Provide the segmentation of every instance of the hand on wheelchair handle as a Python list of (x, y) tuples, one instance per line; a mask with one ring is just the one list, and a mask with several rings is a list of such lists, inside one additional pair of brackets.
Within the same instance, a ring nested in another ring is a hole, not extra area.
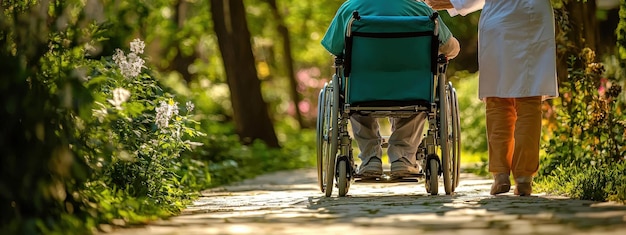
[(448, 59), (447, 56), (446, 56), (443, 54), (439, 54), (437, 61), (437, 63), (441, 64), (448, 63)]
[(435, 10), (443, 10), (447, 9), (454, 8), (450, 1), (451, 0), (423, 0), (426, 4)]

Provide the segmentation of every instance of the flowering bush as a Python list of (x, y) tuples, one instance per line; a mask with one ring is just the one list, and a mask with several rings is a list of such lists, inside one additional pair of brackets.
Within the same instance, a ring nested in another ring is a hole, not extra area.
[(600, 95), (600, 88), (603, 84), (603, 79), (604, 68), (603, 64), (595, 62), (595, 53), (586, 47), (579, 55), (570, 57), (568, 63), (569, 81), (560, 85), (560, 97), (554, 100), (549, 111), (555, 116), (547, 125), (544, 141), (547, 157), (543, 159), (539, 174), (539, 180), (541, 186), (544, 190), (567, 194), (574, 197), (593, 200), (610, 200), (626, 201), (626, 178), (623, 174), (623, 170), (626, 165), (626, 127), (625, 114), (618, 107), (617, 99), (622, 91), (621, 87), (615, 82)]
[(177, 171), (181, 166), (180, 154), (198, 144), (189, 140), (204, 135), (195, 129), (196, 121), (190, 118), (194, 107), (193, 103), (187, 101), (183, 111), (179, 110), (179, 103), (173, 97), (162, 90), (154, 76), (150, 75), (142, 55), (145, 43), (136, 38), (130, 44), (130, 53), (126, 54), (118, 48), (110, 60), (104, 60), (86, 63), (88, 86), (95, 87), (97, 97), (93, 111), (93, 118), (85, 121), (91, 129), (85, 136), (88, 140), (88, 148), (98, 155), (88, 155), (88, 161), (97, 173), (94, 178), (100, 183), (94, 183), (90, 186), (100, 185), (111, 189), (124, 190), (134, 197), (144, 197), (157, 203), (171, 204), (181, 197), (185, 197), (181, 187), (181, 180), (186, 173)]
[[(73, 162), (86, 163), (87, 172), (75, 171), (76, 176), (69, 177), (66, 181), (68, 188), (76, 191), (68, 191), (68, 196), (79, 202), (71, 207), (60, 209), (54, 217), (61, 216), (58, 225), (51, 220), (36, 226), (42, 231), (63, 231), (69, 228), (77, 233), (92, 229), (98, 225), (112, 223), (120, 225), (148, 220), (171, 215), (181, 210), (194, 191), (209, 185), (208, 167), (201, 162), (181, 157), (181, 153), (190, 150), (197, 144), (190, 140), (205, 135), (194, 128), (198, 124), (190, 117), (195, 105), (187, 101), (185, 107), (180, 107), (174, 96), (164, 91), (146, 66), (142, 56), (144, 43), (136, 38), (131, 44), (131, 52), (125, 55), (123, 50), (117, 50), (113, 57), (98, 60), (86, 59), (74, 50), (68, 53), (74, 56), (71, 60), (62, 57), (57, 61), (70, 61), (74, 63), (66, 63), (81, 82), (74, 85), (86, 90), (88, 99), (77, 99), (72, 102), (82, 104), (78, 113), (66, 115), (73, 124), (64, 128), (67, 133), (63, 134), (72, 136), (71, 151), (78, 158)], [(61, 56), (52, 54), (48, 57), (53, 61)], [(86, 181), (77, 181), (77, 176), (86, 178)]]
[(118, 65), (118, 69), (125, 78), (129, 79), (136, 78), (141, 72), (144, 67), (145, 61), (139, 56), (144, 52), (145, 43), (138, 39), (134, 39), (130, 44), (130, 52), (127, 57), (121, 49), (116, 49), (116, 51), (112, 58), (114, 62)]

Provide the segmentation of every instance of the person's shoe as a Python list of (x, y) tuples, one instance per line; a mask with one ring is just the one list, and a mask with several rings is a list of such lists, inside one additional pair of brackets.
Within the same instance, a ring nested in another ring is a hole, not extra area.
[(516, 184), (514, 192), (515, 195), (524, 196), (530, 196), (532, 193), (532, 177), (517, 177), (516, 179), (515, 177)]
[(382, 167), (382, 162), (380, 158), (376, 157), (371, 157), (367, 162), (363, 162), (359, 167), (357, 171), (357, 174), (361, 176), (363, 178), (377, 178), (381, 177), (383, 172)]
[(391, 176), (395, 178), (410, 177), (408, 176), (416, 175), (421, 173), (421, 171), (418, 165), (416, 164), (412, 164), (408, 159), (401, 157), (401, 158), (391, 163)]
[(511, 184), (509, 176), (511, 175), (504, 173), (497, 173), (493, 175), (494, 179), (494, 181), (492, 185), (490, 193), (491, 195), (495, 195), (509, 192), (510, 190)]

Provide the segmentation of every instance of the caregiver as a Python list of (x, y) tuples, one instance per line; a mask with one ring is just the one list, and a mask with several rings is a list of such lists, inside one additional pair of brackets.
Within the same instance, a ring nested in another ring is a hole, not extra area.
[(541, 104), (543, 100), (558, 96), (556, 72), (556, 48), (553, 10), (549, 0), (424, 0), (427, 4), (437, 10), (447, 9), (452, 16), (457, 14), (464, 15), (482, 9), (478, 30), (479, 48), (478, 52), (479, 72), (479, 98), (486, 103), (486, 121), (489, 159), (489, 170), (494, 178), (490, 193), (494, 195), (509, 192), (511, 187), (510, 174), (512, 173), (516, 185), (514, 193), (521, 196), (529, 196), (532, 192), (532, 181), (539, 168), (539, 155), (542, 113)]

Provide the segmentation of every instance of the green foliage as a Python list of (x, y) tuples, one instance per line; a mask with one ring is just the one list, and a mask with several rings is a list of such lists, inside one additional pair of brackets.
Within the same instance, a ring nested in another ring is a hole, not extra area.
[[(562, 84), (560, 88), (561, 97), (553, 103), (556, 113), (557, 125), (550, 127), (557, 129), (553, 131), (555, 137), (550, 140), (547, 150), (549, 154), (557, 153), (553, 157), (566, 159), (552, 162), (555, 164), (567, 162), (575, 167), (583, 167), (593, 161), (603, 164), (612, 163), (620, 160), (626, 151), (625, 147), (623, 114), (616, 107), (616, 98), (621, 92), (621, 86), (614, 84), (603, 94), (598, 91), (608, 84), (602, 84), (601, 76), (604, 71), (602, 64), (594, 62), (595, 58), (593, 52), (586, 48), (578, 58), (572, 57), (569, 62), (570, 72), (570, 81)], [(554, 167), (547, 167), (546, 170), (550, 170)]]
[(179, 98), (189, 99), (198, 104), (194, 118), (198, 120), (197, 128), (211, 134), (207, 136), (199, 136), (192, 140), (203, 144), (195, 148), (193, 152), (189, 151), (182, 154), (184, 158), (194, 159), (207, 163), (211, 177), (211, 186), (217, 186), (249, 178), (265, 173), (280, 170), (301, 168), (314, 166), (315, 152), (315, 135), (314, 130), (299, 130), (293, 119), (288, 117), (275, 122), (277, 132), (282, 148), (278, 149), (269, 148), (259, 141), (247, 146), (241, 144), (234, 130), (232, 122), (229, 118), (230, 108), (224, 93), (229, 89), (221, 83), (213, 83), (207, 79), (199, 80), (186, 84), (178, 77), (174, 76), (165, 79), (165, 88), (176, 92)]
[(447, 11), (440, 11), (439, 13), (454, 37), (458, 39), (460, 43), (462, 53), (452, 60), (448, 68), (448, 71), (453, 73), (467, 71), (474, 72), (478, 72), (478, 33), (478, 25), (481, 11), (477, 11), (464, 16), (460, 16), (450, 17)]
[[(0, 160), (0, 210), (4, 211), (0, 217), (0, 231), (7, 234), (26, 233), (32, 234), (59, 226), (68, 226), (79, 224), (86, 215), (79, 209), (82, 204), (81, 197), (77, 194), (81, 184), (87, 180), (89, 172), (81, 155), (76, 152), (74, 148), (83, 142), (77, 134), (81, 129), (76, 123), (76, 117), (88, 109), (88, 104), (92, 99), (90, 91), (83, 86), (72, 62), (81, 58), (79, 46), (90, 32), (86, 29), (79, 30), (75, 27), (60, 27), (55, 23), (62, 19), (69, 25), (74, 25), (86, 16), (80, 14), (69, 16), (64, 14), (64, 4), (35, 4), (31, 2), (21, 2), (13, 4), (2, 2), (0, 6), (0, 68), (3, 72), (0, 74), (1, 114), (3, 118), (1, 139), (0, 143), (3, 150), (3, 156)], [(59, 217), (68, 218), (64, 223), (55, 224)], [(82, 233), (84, 227), (78, 227), (75, 232)], [(70, 5), (80, 1), (65, 1)], [(45, 22), (53, 22), (50, 26)]]
[(297, 68), (305, 68), (322, 65), (321, 68), (331, 68), (332, 64), (332, 59), (329, 53), (319, 44), (336, 11), (343, 2), (343, 1), (326, 0), (312, 1), (284, 0), (278, 0), (279, 9), (284, 9), (285, 21), (287, 27), (291, 32), (294, 51), (294, 58)]
[(584, 168), (566, 168), (558, 167), (554, 169), (551, 177), (540, 177), (537, 181), (537, 185), (539, 190), (551, 193), (568, 195), (572, 197), (587, 200), (606, 201), (604, 200), (619, 201), (625, 201), (626, 195), (626, 177), (623, 173), (626, 165), (623, 161), (611, 166), (601, 166), (591, 165)]
[(83, 1), (2, 3), (0, 19), (0, 67), (3, 72), (0, 76), (1, 103), (4, 108), (0, 110), (6, 121), (2, 122), (2, 146), (4, 154), (1, 160), (0, 203), (0, 231), (4, 234), (89, 234), (100, 224), (107, 223), (118, 225), (143, 222), (179, 212), (198, 190), (208, 187), (210, 180), (207, 163), (180, 157), (182, 151), (191, 151), (196, 144), (188, 139), (204, 136), (194, 128), (199, 123), (191, 118), (192, 102), (180, 113), (175, 97), (162, 90), (155, 77), (144, 64), (142, 42), (134, 40), (129, 54), (118, 51), (114, 56), (95, 60), (99, 43), (91, 38), (102, 39), (102, 25), (97, 24), (89, 6), (83, 10)]
[(106, 154), (91, 155), (87, 162), (98, 171), (94, 179), (101, 180), (112, 188), (125, 191), (132, 197), (147, 197), (156, 204), (163, 203), (170, 205), (187, 195), (181, 190), (181, 175), (177, 175), (177, 170), (180, 166), (179, 156), (182, 151), (189, 150), (195, 144), (187, 139), (205, 135), (194, 129), (196, 122), (190, 118), (194, 107), (192, 102), (187, 102), (183, 115), (179, 115), (178, 103), (164, 93), (153, 77), (141, 71), (145, 68), (141, 55), (143, 51), (143, 41), (136, 40), (131, 43), (131, 51), (127, 56), (119, 49), (113, 57), (113, 61), (106, 60), (87, 63), (88, 81), (86, 85), (94, 88), (98, 97), (95, 104), (93, 117), (85, 120), (85, 125), (92, 128), (86, 133), (87, 149), (92, 152)]
[(609, 182), (613, 179), (614, 175), (610, 173), (605, 172), (605, 169), (599, 169), (593, 166), (588, 166), (587, 168), (583, 169), (581, 173), (577, 174), (574, 174), (574, 176), (571, 180), (572, 188), (571, 195), (574, 197), (589, 200), (594, 200), (601, 201), (606, 200), (608, 194), (605, 189)]
[(619, 7), (620, 5), (619, 16), (620, 20), (616, 29), (618, 51), (618, 55), (622, 62), (622, 63), (621, 67), (626, 67), (626, 66), (623, 61), (625, 61), (626, 59), (626, 0), (620, 0), (620, 2)]
[(486, 126), (485, 121), (485, 109), (484, 104), (478, 97), (478, 73), (471, 74), (465, 71), (460, 72), (456, 72), (454, 76), (450, 78), (459, 81), (455, 83), (455, 88), (457, 92), (457, 97), (459, 104), (459, 115), (461, 118), (461, 125), (462, 151), (472, 154), (483, 154), (487, 152)]
[(620, 192), (626, 189), (626, 185), (623, 180), (612, 181), (621, 177), (617, 172), (623, 168), (626, 152), (626, 137), (624, 133), (626, 126), (624, 113), (617, 106), (617, 98), (621, 92), (621, 87), (616, 83), (607, 83), (602, 77), (604, 70), (603, 65), (595, 62), (595, 56), (592, 50), (584, 49), (577, 57), (571, 56), (568, 64), (569, 80), (560, 85), (560, 97), (553, 102), (552, 112), (556, 112), (554, 122), (549, 125), (545, 146), (547, 157), (543, 159), (540, 173), (540, 177), (548, 185), (566, 185), (565, 181), (571, 180), (571, 185), (557, 191), (576, 197), (597, 200), (606, 200), (610, 194), (613, 200), (626, 200)]

